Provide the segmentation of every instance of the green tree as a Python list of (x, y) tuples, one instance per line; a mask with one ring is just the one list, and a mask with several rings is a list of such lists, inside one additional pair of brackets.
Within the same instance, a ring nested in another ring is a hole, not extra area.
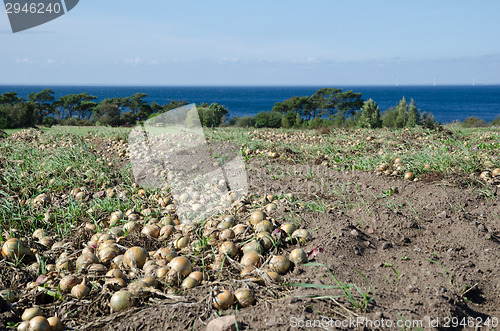
[(256, 128), (266, 127), (269, 128), (279, 128), (281, 125), (281, 115), (277, 112), (262, 111), (257, 114), (254, 118)]
[(0, 96), (0, 104), (4, 104), (13, 105), (21, 103), (24, 101), (23, 98), (20, 98), (18, 97), (16, 92), (7, 92), (1, 95)]
[(218, 126), (225, 122), (226, 118), (225, 116), (228, 114), (228, 110), (222, 105), (215, 103), (213, 103), (209, 106), (201, 105), (197, 107), (201, 124), (202, 126), (207, 127), (213, 127)]
[(382, 125), (383, 127), (394, 128), (396, 127), (396, 120), (397, 114), (396, 110), (392, 107), (385, 111), (382, 117)]
[(412, 98), (408, 109), (408, 116), (407, 120), (406, 127), (414, 127), (418, 125), (420, 125), (420, 113), (413, 99)]
[(380, 110), (377, 104), (372, 99), (368, 99), (370, 100), (366, 101), (361, 109), (361, 114), (357, 122), (360, 127), (367, 128), (377, 128), (381, 127), (382, 123), (380, 116)]
[(405, 128), (408, 117), (408, 105), (404, 96), (400, 101), (395, 110), (396, 112), (395, 127), (398, 128)]
[(45, 89), (37, 93), (32, 93), (28, 95), (28, 101), (34, 105), (35, 111), (38, 116), (38, 123), (42, 123), (44, 118), (54, 113), (54, 101), (55, 103), (54, 91), (50, 89)]
[(9, 104), (0, 104), (0, 129), (17, 128), (29, 127), (34, 125), (36, 121), (35, 111), (33, 105), (29, 103), (17, 103), (13, 105)]
[(96, 124), (115, 126), (122, 124), (120, 117), (121, 109), (119, 102), (119, 100), (113, 99), (105, 99), (96, 106), (94, 111), (93, 118)]

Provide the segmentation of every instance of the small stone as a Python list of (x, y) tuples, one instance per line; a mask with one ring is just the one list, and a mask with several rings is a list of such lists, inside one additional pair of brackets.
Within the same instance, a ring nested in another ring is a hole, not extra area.
[(359, 232), (355, 229), (354, 229), (350, 232), (351, 234), (352, 235), (356, 237), (359, 236)]
[(439, 218), (445, 218), (447, 217), (447, 213), (445, 209), (444, 211), (443, 211), (437, 215)]
[(206, 331), (234, 331), (236, 330), (236, 326), (235, 324), (236, 320), (234, 316), (223, 316), (225, 317), (220, 317), (213, 320), (209, 322), (206, 328)]
[(480, 231), (485, 232), (486, 230), (485, 226), (483, 224), (479, 224), (478, 229)]
[(374, 316), (374, 320), (378, 320), (380, 321), (383, 317), (383, 316), (382, 312), (378, 311), (376, 313), (375, 311), (373, 318)]
[(368, 235), (369, 234), (373, 234), (374, 233), (374, 229), (371, 227), (370, 226), (367, 230)]
[(392, 247), (392, 244), (388, 242), (386, 242), (382, 245), (382, 249), (384, 250), (388, 249)]

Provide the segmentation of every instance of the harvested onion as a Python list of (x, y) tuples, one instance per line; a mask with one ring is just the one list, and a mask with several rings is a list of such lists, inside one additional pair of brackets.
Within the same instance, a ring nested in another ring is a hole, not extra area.
[(230, 307), (233, 303), (234, 301), (234, 297), (232, 293), (228, 290), (218, 290), (214, 295), (212, 299), (212, 303), (214, 308), (219, 309), (226, 309)]
[(142, 268), (146, 261), (149, 255), (147, 251), (144, 248), (137, 246), (131, 248), (126, 251), (123, 257), (123, 263), (127, 266), (131, 268)]
[(110, 305), (111, 309), (115, 312), (119, 312), (124, 310), (133, 306), (135, 302), (134, 297), (129, 291), (123, 290), (121, 290), (113, 294), (110, 300)]

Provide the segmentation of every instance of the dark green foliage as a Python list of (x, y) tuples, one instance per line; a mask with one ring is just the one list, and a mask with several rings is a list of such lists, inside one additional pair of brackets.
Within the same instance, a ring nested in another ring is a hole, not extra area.
[[(55, 92), (50, 89), (45, 89), (40, 92), (36, 93), (32, 93), (28, 95), (28, 102), (32, 103), (38, 116), (38, 123), (43, 123), (44, 119), (50, 115), (54, 115), (54, 107), (55, 97), (53, 96)], [(44, 122), (48, 123), (47, 121)], [(54, 117), (49, 117), (52, 118)]]
[(17, 93), (15, 92), (7, 92), (1, 95), (0, 96), (0, 104), (4, 104), (13, 105), (21, 103), (24, 101), (22, 98), (17, 97)]
[(408, 117), (408, 105), (404, 96), (395, 109), (396, 114), (395, 123), (395, 127), (398, 128), (405, 128)]
[(226, 121), (226, 115), (228, 114), (228, 110), (222, 105), (216, 103), (212, 103), (209, 107), (205, 106), (205, 105), (197, 107), (200, 120), (202, 126), (207, 127), (213, 127), (218, 126), (222, 124)]
[(114, 126), (119, 125), (124, 123), (120, 117), (120, 106), (118, 100), (107, 99), (103, 101), (96, 107), (94, 115), (94, 120), (97, 125), (105, 125)]
[(406, 127), (414, 127), (420, 124), (420, 113), (413, 99), (412, 98), (408, 109), (408, 116), (406, 124)]
[(465, 119), (462, 124), (463, 127), (467, 128), (486, 127), (487, 125), (485, 121), (481, 119), (472, 116)]
[[(352, 91), (343, 91), (342, 89), (328, 88), (324, 88), (317, 91), (311, 96), (304, 96), (300, 97), (296, 96), (281, 102), (275, 104), (272, 110), (286, 115), (291, 112), (298, 115), (307, 121), (319, 117), (327, 117), (334, 120), (340, 126), (344, 126), (348, 117), (355, 117), (358, 111), (364, 103), (361, 97), (361, 93), (356, 93)], [(299, 121), (294, 120), (292, 125), (291, 116), (282, 122), (287, 125), (296, 126)]]
[(499, 115), (489, 124), (492, 126), (500, 126), (500, 115)]
[(382, 123), (380, 116), (380, 110), (377, 104), (371, 99), (367, 100), (361, 109), (361, 113), (358, 122), (358, 126), (365, 128), (377, 128), (381, 127)]
[(26, 103), (17, 103), (13, 105), (9, 104), (0, 104), (0, 129), (21, 128), (26, 127), (30, 127), (34, 125), (36, 121), (35, 111), (33, 105)]
[(230, 119), (229, 125), (231, 125), (239, 127), (251, 127), (255, 126), (255, 122), (253, 117), (247, 116), (245, 117), (234, 117)]
[(260, 128), (264, 127), (269, 128), (277, 128), (281, 127), (281, 116), (282, 115), (277, 112), (273, 111), (269, 112), (263, 111), (257, 114), (254, 118), (256, 128)]

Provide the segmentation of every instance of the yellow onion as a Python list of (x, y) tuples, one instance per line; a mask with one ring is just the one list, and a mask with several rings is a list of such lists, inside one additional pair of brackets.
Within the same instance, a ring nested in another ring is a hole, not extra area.
[(145, 282), (141, 281), (138, 281), (128, 284), (127, 289), (134, 297), (141, 298), (145, 298), (150, 296), (151, 295), (151, 291), (150, 289)]
[(105, 283), (110, 290), (116, 291), (120, 290), (122, 288), (127, 286), (127, 283), (125, 279), (123, 278), (106, 278), (105, 281)]
[(133, 221), (126, 222), (123, 226), (124, 231), (129, 234), (133, 232), (138, 226), (137, 222)]
[(29, 308), (24, 311), (21, 317), (22, 320), (25, 321), (29, 321), (32, 319), (37, 316), (42, 316), (42, 312), (40, 308), (36, 307), (32, 307), (34, 308)]
[(273, 241), (272, 241), (269, 233), (265, 232), (262, 232), (257, 234), (257, 237), (262, 246), (263, 246), (264, 250), (269, 250), (272, 246), (273, 248)]
[(149, 236), (153, 238), (158, 238), (160, 234), (160, 228), (155, 224), (148, 224), (144, 226), (141, 232), (143, 234)]
[(29, 321), (24, 321), (20, 323), (17, 328), (17, 331), (28, 331), (29, 327)]
[(91, 265), (90, 265), (88, 269), (88, 273), (90, 274), (97, 275), (101, 275), (106, 273), (108, 269), (102, 264), (95, 263)]
[(295, 225), (292, 223), (283, 223), (280, 228), (289, 236), (291, 236), (293, 232), (297, 229)]
[(189, 237), (184, 236), (179, 238), (174, 242), (174, 245), (175, 249), (180, 250), (183, 248), (187, 247), (189, 243)]
[(47, 247), (51, 247), (53, 245), (54, 241), (52, 237), (48, 236), (45, 236), (39, 239), (39, 243)]
[(232, 293), (228, 290), (218, 290), (214, 295), (212, 298), (212, 304), (214, 308), (219, 309), (227, 309), (232, 305), (234, 301), (234, 297)]
[(277, 272), (278, 274), (282, 275), (287, 273), (290, 268), (291, 265), (289, 260), (287, 257), (280, 255), (275, 255), (277, 256), (272, 257), (269, 263), (271, 269)]
[(259, 241), (255, 240), (251, 240), (251, 241), (244, 245), (241, 249), (243, 253), (244, 254), (245, 254), (251, 251), (254, 251), (260, 254), (264, 252), (264, 250), (262, 246)]
[(240, 288), (235, 291), (234, 295), (240, 307), (247, 307), (251, 305), (255, 302), (255, 297), (253, 291), (249, 289), (245, 288)]
[(13, 261), (19, 259), (23, 259), (25, 256), (30, 258), (33, 254), (31, 250), (22, 243), (23, 242), (16, 238), (11, 238), (4, 243), (1, 252), (3, 257), (4, 257), (8, 260)]
[(144, 273), (144, 274), (149, 275), (154, 274), (157, 268), (158, 268), (158, 264), (153, 260), (147, 260), (142, 269)]
[(81, 282), (78, 278), (72, 275), (67, 275), (62, 278), (59, 283), (59, 287), (61, 291), (61, 292), (65, 293), (70, 292), (72, 288)]
[(101, 262), (106, 264), (112, 261), (115, 257), (119, 255), (119, 251), (114, 247), (112, 246), (108, 246), (99, 250), (98, 255)]
[(110, 305), (111, 309), (115, 312), (119, 312), (134, 306), (135, 302), (134, 296), (129, 291), (123, 290), (121, 290), (113, 294), (110, 300)]
[(277, 272), (273, 271), (268, 271), (267, 274), (272, 282), (276, 283), (280, 283), (281, 281), (281, 277)]
[(265, 216), (265, 215), (262, 210), (257, 210), (252, 213), (250, 217), (250, 223), (255, 226), (255, 225), (264, 220)]
[(87, 253), (88, 254), (83, 254), (77, 258), (76, 265), (77, 270), (82, 270), (86, 269), (91, 265), (99, 262), (97, 257), (95, 254), (91, 254)]
[(120, 220), (124, 219), (125, 215), (120, 211), (116, 211), (111, 214), (109, 222), (111, 227), (117, 224)]
[(294, 231), (291, 238), (297, 241), (302, 244), (306, 242), (311, 240), (311, 236), (309, 232), (305, 229), (299, 229), (295, 231)]
[(260, 266), (261, 259), (261, 255), (260, 255), (255, 251), (250, 251), (246, 253), (245, 253), (241, 259), (240, 263), (244, 266), (253, 266), (257, 267)]
[(228, 215), (219, 223), (217, 227), (219, 230), (223, 230), (228, 229), (234, 226), (235, 222), (235, 220), (234, 216), (230, 215)]
[(53, 331), (63, 331), (64, 329), (64, 325), (60, 319), (56, 316), (52, 316), (54, 317), (49, 317), (47, 320), (51, 328), (50, 330)]
[(235, 236), (235, 234), (233, 230), (231, 229), (226, 229), (222, 231), (219, 236), (220, 239), (223, 240), (233, 239)]
[(127, 266), (131, 268), (142, 268), (142, 267), (146, 261), (149, 255), (147, 251), (143, 248), (138, 246), (134, 246), (136, 247), (129, 248), (125, 253), (123, 257), (123, 263)]
[(76, 298), (79, 299), (81, 299), (89, 295), (90, 291), (90, 289), (86, 284), (86, 282), (85, 277), (80, 284), (74, 286), (71, 290), (71, 295)]
[(175, 227), (172, 225), (164, 225), (160, 230), (159, 238), (162, 239), (166, 239), (172, 235), (175, 231)]
[(121, 270), (117, 269), (112, 269), (108, 271), (105, 276), (108, 278), (117, 278), (126, 279), (126, 276)]
[(29, 323), (29, 331), (51, 331), (51, 327), (48, 321), (45, 317), (41, 316), (36, 316), (31, 319)]
[(256, 224), (254, 228), (256, 232), (263, 232), (272, 233), (273, 229), (273, 224), (270, 222), (266, 220), (265, 220)]
[(48, 236), (48, 234), (46, 230), (44, 229), (38, 228), (40, 229), (37, 229), (33, 232), (32, 237), (39, 240), (43, 237)]
[(404, 179), (407, 180), (413, 180), (413, 174), (412, 172), (408, 172), (404, 175)]
[(232, 229), (235, 235), (237, 236), (242, 234), (246, 231), (248, 227), (246, 225), (242, 224), (236, 224)]
[(234, 243), (227, 241), (223, 242), (222, 242), (219, 247), (219, 251), (221, 254), (228, 255), (231, 257), (235, 257), (238, 253), (238, 249)]
[(304, 250), (300, 248), (299, 248), (292, 250), (292, 251), (289, 256), (289, 260), (296, 265), (299, 265), (307, 262), (308, 261), (308, 257)]
[(241, 277), (245, 278), (255, 276), (255, 272), (256, 268), (253, 266), (247, 266), (241, 270), (240, 275)]
[(492, 176), (495, 177), (496, 177), (500, 176), (500, 168), (495, 168), (492, 172)]
[(165, 247), (160, 249), (155, 253), (161, 258), (166, 260), (169, 262), (174, 258), (177, 256), (177, 255), (176, 251), (171, 249), (172, 248)]
[(195, 278), (188, 276), (183, 281), (181, 285), (181, 287), (188, 289), (194, 288), (195, 287), (199, 285), (199, 283)]
[(274, 203), (268, 203), (270, 204), (266, 205), (266, 212), (269, 213), (270, 213), (276, 210), (277, 209), (277, 205)]
[(166, 277), (169, 271), (169, 268), (165, 267), (160, 267), (160, 268), (156, 270), (156, 276), (157, 278), (162, 279)]
[(158, 282), (155, 278), (150, 276), (147, 276), (141, 279), (141, 281), (145, 283), (147, 286), (156, 288), (157, 286), (158, 288)]
[(179, 274), (180, 274), (185, 277), (189, 275), (190, 274), (192, 270), (192, 266), (190, 260), (183, 256), (179, 256), (177, 257), (176, 257), (170, 261), (169, 265), (171, 269), (172, 270)]

